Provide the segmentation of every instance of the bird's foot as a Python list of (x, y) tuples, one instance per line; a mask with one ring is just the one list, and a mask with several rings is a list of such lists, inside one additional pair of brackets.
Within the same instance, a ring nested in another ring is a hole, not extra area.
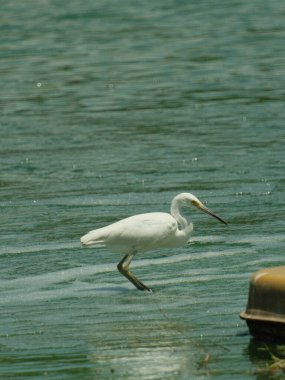
[(143, 286), (144, 287), (139, 287), (136, 285), (137, 288), (142, 291), (147, 291), (151, 293), (153, 292), (153, 290), (145, 285), (141, 283)]

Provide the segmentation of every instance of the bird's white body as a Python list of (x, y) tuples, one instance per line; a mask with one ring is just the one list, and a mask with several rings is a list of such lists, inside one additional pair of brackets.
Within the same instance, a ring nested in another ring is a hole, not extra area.
[(161, 212), (154, 212), (135, 215), (124, 219), (107, 226), (89, 232), (81, 238), (81, 243), (86, 246), (102, 244), (106, 246), (112, 251), (125, 254), (125, 255), (118, 265), (119, 271), (135, 285), (139, 290), (151, 290), (133, 275), (129, 270), (129, 265), (135, 254), (158, 248), (174, 248), (182, 246), (187, 243), (193, 230), (193, 226), (191, 222), (184, 217), (181, 212), (181, 207), (193, 205), (203, 211), (213, 216), (222, 222), (226, 224), (222, 219), (204, 206), (202, 202), (192, 194), (188, 193), (181, 193), (172, 199), (170, 214)]
[(183, 246), (190, 238), (193, 228), (192, 223), (189, 223), (185, 229), (180, 230), (176, 219), (168, 213), (157, 212), (149, 213), (136, 215), (129, 217), (102, 228), (91, 231), (81, 238), (81, 243), (87, 246), (98, 244), (105, 244), (111, 251), (126, 254), (133, 254), (139, 252), (143, 252), (157, 248), (164, 248), (169, 247), (171, 248)]

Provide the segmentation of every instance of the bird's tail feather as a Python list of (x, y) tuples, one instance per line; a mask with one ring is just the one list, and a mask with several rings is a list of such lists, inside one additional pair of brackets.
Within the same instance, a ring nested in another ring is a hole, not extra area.
[(88, 246), (89, 245), (99, 245), (104, 244), (104, 240), (98, 240), (93, 238), (95, 237), (88, 233), (80, 238), (81, 244), (84, 245)]
[(91, 231), (87, 233), (87, 234), (81, 237), (80, 240), (83, 246), (88, 246), (104, 244), (104, 239), (100, 233), (98, 233), (99, 230), (95, 231)]

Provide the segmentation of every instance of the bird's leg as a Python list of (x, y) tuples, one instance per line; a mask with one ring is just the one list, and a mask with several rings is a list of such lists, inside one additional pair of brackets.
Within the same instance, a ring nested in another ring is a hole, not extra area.
[(129, 266), (134, 256), (134, 254), (128, 254), (124, 256), (124, 257), (119, 263), (117, 266), (118, 269), (121, 274), (123, 275), (131, 282), (140, 290), (145, 290), (150, 291), (152, 290), (145, 285), (132, 274), (129, 269)]

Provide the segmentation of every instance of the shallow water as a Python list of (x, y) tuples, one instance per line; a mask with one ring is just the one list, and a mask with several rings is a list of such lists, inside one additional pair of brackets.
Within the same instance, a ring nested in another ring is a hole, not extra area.
[[(250, 379), (270, 375), (266, 366), (270, 361), (270, 348), (250, 338), (245, 323), (238, 318), (246, 306), (249, 276), (259, 268), (284, 264), (284, 169), (285, 7), (282, 1), (255, 1), (179, 2), (163, 1), (134, 3), (130, 1), (92, 1), (32, 0), (28, 2), (6, 2), (1, 5), (1, 71), (0, 229), (0, 308), (0, 377), (4, 379), (190, 379)], [(121, 257), (103, 248), (81, 249), (79, 238), (88, 231), (133, 214), (150, 211), (168, 211), (172, 197), (183, 191), (191, 191), (230, 223), (228, 227), (203, 214), (190, 209), (195, 231), (190, 243), (183, 248), (158, 250), (137, 256), (132, 265), (134, 272), (155, 291), (151, 294), (138, 291), (118, 273), (116, 266)], [(283, 375), (277, 371), (275, 378)]]

